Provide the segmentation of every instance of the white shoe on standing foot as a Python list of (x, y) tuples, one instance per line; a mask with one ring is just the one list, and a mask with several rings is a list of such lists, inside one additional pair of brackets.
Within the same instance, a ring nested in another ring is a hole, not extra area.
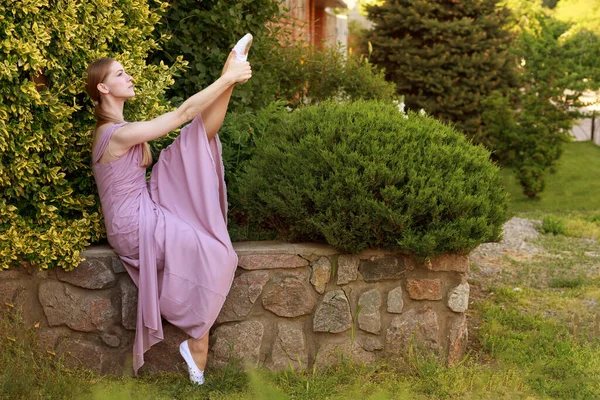
[(203, 371), (200, 370), (193, 359), (190, 349), (189, 350), (188, 340), (186, 340), (180, 344), (179, 349), (180, 353), (186, 362), (188, 366), (188, 370), (190, 379), (194, 384), (201, 385), (205, 383), (204, 375)]

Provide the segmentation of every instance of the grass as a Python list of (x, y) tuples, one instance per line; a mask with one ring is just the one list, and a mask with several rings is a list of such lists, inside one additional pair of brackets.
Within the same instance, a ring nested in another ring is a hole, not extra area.
[(564, 144), (564, 152), (560, 159), (556, 168), (556, 173), (547, 176), (545, 191), (541, 193), (539, 200), (532, 201), (524, 195), (512, 172), (508, 170), (500, 171), (511, 198), (511, 209), (516, 213), (530, 211), (552, 211), (556, 212), (566, 210), (595, 211), (600, 210), (600, 163), (600, 147), (590, 142), (572, 142)]

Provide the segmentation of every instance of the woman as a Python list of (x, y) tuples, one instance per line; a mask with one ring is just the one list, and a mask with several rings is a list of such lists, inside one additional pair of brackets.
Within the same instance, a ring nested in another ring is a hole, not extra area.
[[(98, 187), (109, 243), (117, 253), (138, 289), (137, 323), (134, 347), (134, 370), (136, 374), (143, 363), (143, 354), (154, 344), (164, 339), (160, 315), (192, 337), (180, 344), (180, 351), (187, 364), (192, 382), (202, 385), (208, 350), (208, 332), (217, 317), (232, 283), (238, 260), (227, 232), (226, 219), (227, 205), (220, 143), (217, 133), (223, 121), (234, 85), (249, 80), (252, 74), (249, 63), (235, 61), (236, 52), (232, 51), (219, 78), (211, 85), (188, 99), (176, 110), (144, 122), (125, 122), (123, 116), (124, 102), (135, 95), (132, 79), (117, 60), (106, 58), (96, 61), (88, 67), (87, 90), (94, 103), (97, 122), (93, 140), (93, 173)], [(148, 142), (164, 135), (191, 120), (173, 143), (162, 151), (153, 169), (150, 181), (146, 182), (146, 168), (153, 162)]]

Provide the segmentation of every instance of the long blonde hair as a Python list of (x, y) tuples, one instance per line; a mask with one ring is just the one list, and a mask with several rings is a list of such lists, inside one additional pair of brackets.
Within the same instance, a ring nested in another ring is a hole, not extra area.
[[(116, 116), (106, 111), (102, 105), (102, 97), (97, 87), (99, 83), (103, 83), (110, 70), (110, 65), (117, 60), (110, 58), (102, 58), (95, 61), (88, 66), (87, 71), (86, 91), (93, 101), (95, 105), (94, 112), (97, 118), (96, 127), (106, 123), (114, 123), (116, 124), (124, 122), (120, 116)], [(143, 145), (143, 156), (140, 165), (142, 167), (149, 167), (152, 163), (152, 154), (150, 146), (146, 141)]]

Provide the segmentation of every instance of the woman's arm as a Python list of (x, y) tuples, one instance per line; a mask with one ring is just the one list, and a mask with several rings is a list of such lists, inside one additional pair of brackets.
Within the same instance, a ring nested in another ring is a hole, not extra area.
[(248, 80), (251, 76), (251, 69), (249, 63), (233, 63), (227, 72), (209, 86), (186, 100), (182, 105), (175, 110), (164, 114), (150, 121), (136, 122), (124, 125), (116, 130), (113, 135), (110, 142), (112, 151), (115, 155), (123, 154), (130, 148), (138, 144), (150, 141), (162, 136), (191, 120), (208, 108), (211, 104), (236, 83)]

